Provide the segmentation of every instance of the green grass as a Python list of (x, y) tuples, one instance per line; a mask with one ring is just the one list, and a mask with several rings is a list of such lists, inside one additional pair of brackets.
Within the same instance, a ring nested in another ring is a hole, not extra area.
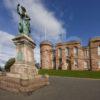
[(67, 77), (71, 77), (84, 78), (89, 78), (100, 79), (100, 71), (71, 71), (57, 70), (48, 70), (40, 69), (39, 72), (39, 74), (43, 75), (47, 74), (51, 76), (56, 76)]

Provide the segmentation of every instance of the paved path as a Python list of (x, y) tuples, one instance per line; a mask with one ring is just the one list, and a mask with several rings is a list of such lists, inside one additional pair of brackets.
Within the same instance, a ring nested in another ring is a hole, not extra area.
[(0, 90), (0, 100), (100, 100), (100, 80), (83, 79), (73, 78), (68, 78), (54, 77), (50, 77), (50, 83), (51, 83), (50, 85), (40, 89), (32, 93), (33, 94), (29, 96), (27, 95), (14, 94), (9, 92), (7, 92)]

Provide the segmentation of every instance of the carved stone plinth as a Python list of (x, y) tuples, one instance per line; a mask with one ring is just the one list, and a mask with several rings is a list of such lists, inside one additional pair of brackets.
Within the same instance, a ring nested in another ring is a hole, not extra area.
[(20, 35), (22, 36), (18, 36), (13, 39), (13, 41), (16, 46), (16, 51), (17, 51), (15, 64), (11, 67), (10, 71), (11, 73), (17, 75), (15, 74), (19, 74), (21, 79), (34, 79), (34, 78), (38, 73), (38, 72), (35, 66), (34, 61), (34, 54), (33, 49), (35, 48), (35, 44), (31, 38), (25, 35)]

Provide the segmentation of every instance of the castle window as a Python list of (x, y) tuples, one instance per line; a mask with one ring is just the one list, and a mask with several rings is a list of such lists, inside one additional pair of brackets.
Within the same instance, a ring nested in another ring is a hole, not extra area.
[(58, 51), (60, 52), (58, 54), (61, 59), (62, 55), (62, 49), (60, 47)]
[(98, 68), (100, 68), (100, 60), (98, 63)]
[(78, 67), (78, 59), (74, 59), (74, 66)]
[(86, 51), (86, 55), (88, 58), (89, 54), (89, 51), (87, 49)]
[(74, 55), (77, 56), (78, 56), (78, 48), (76, 47), (74, 47)]
[(100, 46), (98, 46), (98, 54), (100, 57)]
[(86, 60), (84, 63), (84, 68), (87, 69), (88, 67), (88, 62)]
[(59, 69), (63, 68), (62, 67), (62, 58), (60, 58), (59, 61)]
[(87, 49), (85, 52), (85, 56), (88, 57), (89, 55), (89, 51)]
[(66, 56), (69, 56), (69, 48), (67, 46), (66, 51)]

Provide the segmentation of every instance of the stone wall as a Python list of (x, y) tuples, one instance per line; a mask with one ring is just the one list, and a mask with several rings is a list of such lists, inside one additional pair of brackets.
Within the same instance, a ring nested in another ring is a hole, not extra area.
[[(79, 42), (69, 42), (65, 43), (58, 43), (56, 46), (56, 63), (57, 67), (56, 65), (57, 69), (59, 69), (59, 65), (60, 66), (62, 70), (83, 70), (83, 65), (82, 67), (83, 63), (82, 65), (83, 55), (83, 51), (81, 46)], [(74, 52), (74, 48), (75, 46), (78, 50), (78, 54), (77, 52), (78, 55), (75, 55)], [(60, 59), (59, 55), (59, 51), (60, 47), (62, 50), (62, 56)], [(70, 55), (65, 54), (67, 53), (66, 50), (67, 49), (69, 49), (69, 53), (68, 54)], [(77, 60), (77, 65), (74, 64), (74, 60)], [(61, 58), (62, 60), (61, 66), (59, 62), (60, 61)]]
[[(72, 41), (64, 43), (57, 43), (55, 47), (55, 59), (56, 59), (55, 61), (56, 65), (56, 69), (69, 70), (100, 70), (100, 55), (98, 55), (98, 46), (100, 46), (100, 38), (94, 38), (90, 40), (89, 45), (84, 47), (84, 45), (83, 47), (79, 41)], [(54, 58), (50, 56), (53, 56), (53, 52), (52, 54), (53, 49), (51, 45), (52, 44), (45, 41), (46, 42), (42, 44), (40, 50), (41, 48), (41, 64), (42, 68), (47, 69), (51, 69), (55, 68), (53, 65), (52, 67), (52, 59), (50, 58)], [(75, 49), (77, 49), (77, 53), (75, 56)], [(69, 52), (67, 50), (68, 48)]]

